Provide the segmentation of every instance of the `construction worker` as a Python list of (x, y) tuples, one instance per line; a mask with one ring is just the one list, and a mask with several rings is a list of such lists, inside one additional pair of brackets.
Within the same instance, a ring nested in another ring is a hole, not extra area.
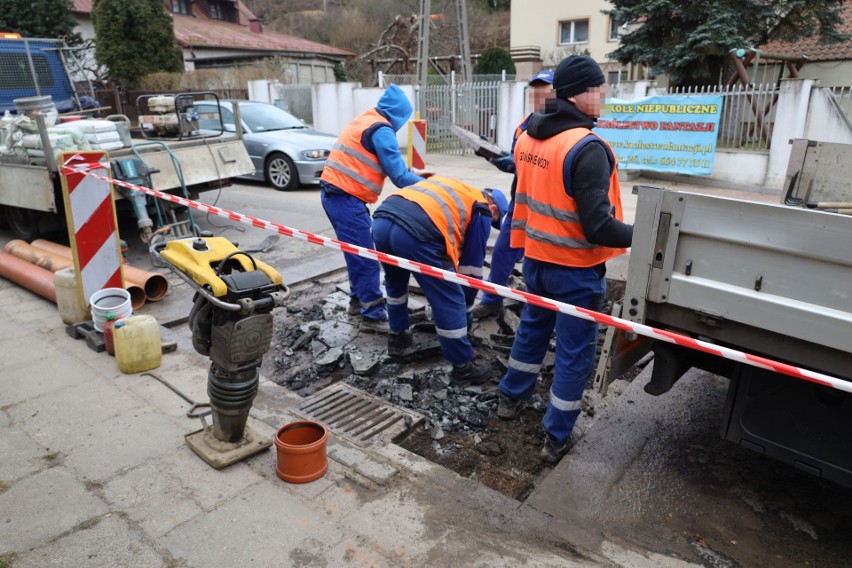
[[(412, 112), (412, 107), (402, 90), (394, 84), (385, 90), (375, 107), (364, 112), (351, 121), (341, 134), (330, 154), (320, 180), (322, 205), (334, 229), (338, 240), (372, 249), (371, 218), (366, 205), (376, 203), (388, 176), (397, 188), (412, 185), (426, 178), (409, 171), (400, 153), (396, 133), (408, 120)], [(387, 333), (388, 329), (385, 301), (380, 286), (380, 267), (378, 262), (350, 254), (344, 254), (350, 285), (350, 314), (362, 314), (360, 328), (366, 331)]]
[[(605, 298), (605, 261), (626, 252), (632, 241), (633, 227), (622, 222), (623, 217), (615, 155), (607, 143), (592, 132), (604, 101), (604, 74), (591, 57), (574, 55), (564, 59), (555, 70), (553, 86), (556, 95), (545, 114), (534, 113), (516, 144), (514, 154), (517, 171), (516, 205), (510, 245), (524, 249), (523, 276), (528, 292), (592, 310), (600, 310)], [(504, 419), (514, 419), (531, 396), (555, 325), (556, 333), (556, 360), (548, 405), (543, 421), (546, 438), (541, 454), (545, 461), (556, 464), (577, 441), (571, 432), (580, 413), (583, 390), (594, 365), (597, 324), (526, 303), (508, 364), (508, 370), (499, 384), (497, 416)]]
[[(508, 209), (508, 201), (499, 190), (480, 190), (451, 178), (435, 176), (405, 188), (390, 196), (379, 206), (374, 215), (373, 234), (377, 250), (443, 269), (481, 278), (487, 240), (491, 227), (497, 228), (502, 217)], [(472, 346), (468, 338), (469, 313), (477, 290), (431, 276), (413, 273), (430, 304), (442, 353), (453, 365), (451, 382), (459, 386), (485, 383), (491, 376), (491, 366), (486, 362), (475, 363)], [(407, 306), (410, 271), (386, 264), (384, 268), (390, 330), (387, 353), (395, 357), (403, 356), (412, 342)]]
[[(514, 266), (523, 256), (523, 249), (512, 248), (510, 244), (510, 235), (515, 199), (515, 182), (513, 179), (509, 210), (502, 222), (499, 233), (492, 250), (490, 269), (487, 281), (498, 285), (507, 286)], [(553, 70), (542, 70), (532, 77), (529, 83), (529, 104), (531, 112), (542, 112), (548, 99), (552, 97)], [(482, 300), (474, 306), (473, 319), (479, 319), (501, 314), (503, 310), (503, 298), (498, 295), (483, 292)], [(507, 155), (497, 158), (487, 158), (494, 165), (503, 172), (515, 174), (516, 169), (512, 152)], [(511, 150), (513, 151), (518, 138), (526, 128), (531, 114), (528, 114), (518, 126), (514, 133)]]

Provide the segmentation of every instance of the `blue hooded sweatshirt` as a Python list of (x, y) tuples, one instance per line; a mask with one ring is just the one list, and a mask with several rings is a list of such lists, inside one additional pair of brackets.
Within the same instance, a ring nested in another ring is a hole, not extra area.
[(402, 90), (397, 85), (390, 85), (385, 91), (377, 103), (376, 110), (391, 123), (392, 128), (382, 124), (375, 125), (365, 130), (362, 136), (361, 143), (368, 151), (375, 153), (384, 172), (394, 185), (400, 188), (412, 185), (425, 179), (408, 171), (407, 166), (400, 153), (396, 133), (408, 120), (412, 113), (412, 107)]

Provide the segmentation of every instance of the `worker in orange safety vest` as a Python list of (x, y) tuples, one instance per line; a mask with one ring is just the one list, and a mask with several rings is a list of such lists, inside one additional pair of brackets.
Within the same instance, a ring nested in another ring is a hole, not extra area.
[[(374, 248), (370, 232), (372, 223), (367, 205), (376, 203), (388, 176), (397, 188), (412, 185), (428, 177), (428, 172), (409, 171), (400, 153), (396, 133), (408, 120), (412, 113), (412, 106), (401, 89), (392, 84), (384, 92), (376, 106), (358, 115), (344, 129), (330, 153), (320, 179), (322, 205), (335, 231), (338, 240), (366, 248)], [(344, 254), (350, 285), (350, 314), (361, 314), (360, 330), (387, 333), (388, 327), (385, 300), (380, 287), (380, 267), (378, 262), (350, 254)]]
[[(443, 269), (481, 278), (488, 237), (491, 228), (498, 228), (501, 219), (508, 209), (508, 199), (498, 190), (481, 190), (454, 179), (434, 176), (399, 191), (385, 200), (374, 214), (373, 235), (377, 250)], [(477, 291), (443, 279), (414, 272), (414, 276), (430, 304), (440, 346), (445, 358), (453, 364), (451, 382), (459, 387), (483, 383), (491, 377), (491, 366), (486, 362), (474, 362), (474, 352), (468, 337), (468, 326), (471, 320), (470, 314)], [(387, 352), (393, 357), (403, 357), (412, 342), (407, 304), (410, 272), (401, 268), (385, 264), (385, 281), (390, 329)]]
[[(604, 75), (595, 61), (588, 56), (570, 56), (560, 62), (554, 74), (555, 99), (549, 101), (545, 112), (533, 114), (514, 148), (517, 182), (510, 246), (524, 249), (523, 277), (528, 292), (584, 308), (600, 310), (606, 297), (605, 261), (626, 252), (632, 241), (633, 227), (624, 223), (615, 155), (607, 143), (592, 132), (604, 101)], [(541, 456), (548, 463), (556, 463), (574, 446), (577, 437), (572, 432), (580, 412), (584, 387), (594, 367), (597, 323), (525, 303), (508, 364), (508, 369), (499, 385), (497, 415), (503, 419), (513, 419), (520, 414), (524, 402), (532, 397), (554, 327), (556, 331), (556, 357), (547, 409), (543, 421), (546, 437)]]

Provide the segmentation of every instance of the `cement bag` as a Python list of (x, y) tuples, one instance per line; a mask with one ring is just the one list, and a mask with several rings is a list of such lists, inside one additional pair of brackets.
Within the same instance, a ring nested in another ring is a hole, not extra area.
[(85, 133), (85, 136), (88, 141), (93, 144), (100, 144), (110, 142), (120, 141), (121, 137), (118, 131), (114, 130), (116, 131), (88, 133)]
[(110, 120), (94, 119), (88, 119), (84, 120), (80, 120), (73, 123), (75, 129), (77, 129), (85, 134), (116, 131), (116, 123)]

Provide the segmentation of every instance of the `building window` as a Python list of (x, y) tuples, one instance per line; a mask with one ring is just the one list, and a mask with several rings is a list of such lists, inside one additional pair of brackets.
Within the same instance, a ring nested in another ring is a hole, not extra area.
[(237, 22), (237, 13), (233, 1), (225, 0), (208, 0), (208, 10), (210, 18), (213, 19), (231, 22)]
[(171, 11), (175, 14), (179, 14), (190, 15), (191, 11), (190, 0), (171, 0)]
[(560, 22), (560, 45), (583, 43), (587, 43), (589, 38), (589, 19), (576, 20)]
[(619, 41), (619, 33), (620, 23), (613, 17), (609, 17), (609, 41)]

